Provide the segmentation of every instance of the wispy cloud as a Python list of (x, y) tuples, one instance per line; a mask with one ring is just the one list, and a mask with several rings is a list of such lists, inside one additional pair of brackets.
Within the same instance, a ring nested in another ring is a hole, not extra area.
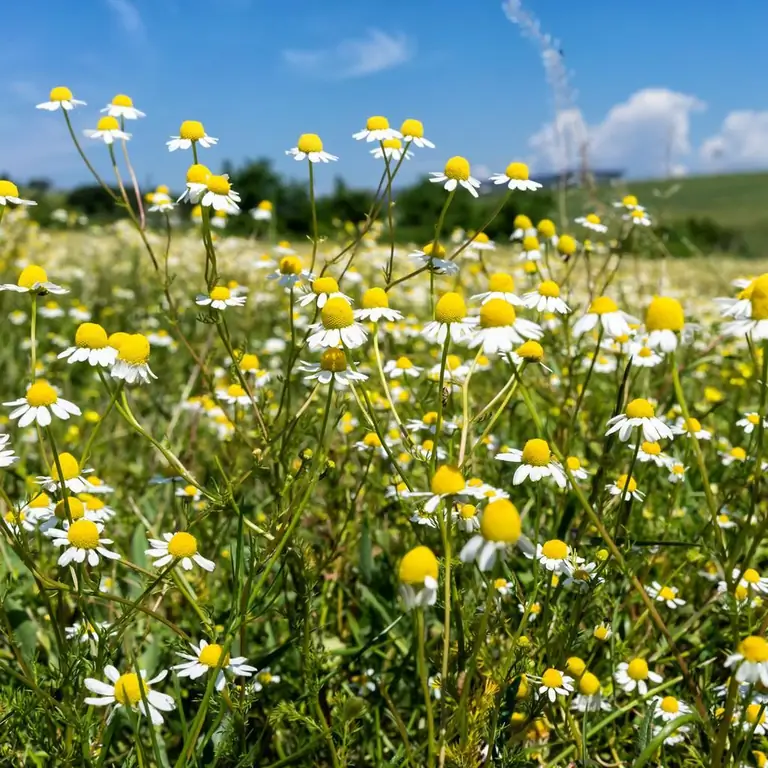
[(126, 33), (137, 39), (143, 39), (145, 32), (144, 24), (138, 8), (129, 0), (106, 0), (107, 5), (115, 15), (118, 21)]
[(345, 40), (330, 48), (307, 50), (290, 49), (283, 51), (283, 58), (290, 65), (304, 74), (334, 79), (345, 79), (365, 77), (403, 64), (410, 60), (416, 51), (411, 40), (404, 34), (389, 34), (378, 29), (370, 29), (365, 37)]

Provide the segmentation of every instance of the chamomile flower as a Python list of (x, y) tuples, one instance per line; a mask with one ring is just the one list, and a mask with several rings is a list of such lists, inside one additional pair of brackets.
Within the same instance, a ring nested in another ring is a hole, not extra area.
[(382, 320), (389, 322), (396, 322), (403, 319), (402, 313), (389, 307), (389, 301), (387, 293), (381, 288), (375, 287), (365, 291), (361, 302), (362, 308), (354, 311), (355, 317), (357, 320), (377, 323)]
[(401, 356), (396, 359), (387, 361), (384, 365), (383, 369), (385, 374), (391, 379), (408, 378), (418, 378), (423, 372), (423, 368), (414, 365), (410, 358), (405, 356)]
[(153, 558), (155, 567), (162, 568), (174, 562), (180, 563), (183, 569), (188, 571), (192, 569), (194, 564), (209, 572), (214, 571), (215, 563), (205, 558), (199, 553), (197, 540), (192, 534), (182, 531), (174, 533), (164, 533), (161, 540), (155, 539), (148, 540), (151, 548), (146, 550), (146, 554)]
[(651, 221), (644, 209), (637, 208), (622, 216), (623, 220), (628, 222), (633, 226), (640, 226), (647, 227), (651, 226)]
[(110, 145), (116, 140), (120, 139), (126, 141), (130, 139), (132, 135), (120, 129), (120, 124), (116, 118), (108, 115), (100, 118), (95, 129), (84, 129), (83, 134), (88, 138), (102, 140), (105, 144)]
[(736, 653), (729, 655), (725, 662), (725, 668), (736, 667), (735, 675), (737, 682), (754, 684), (760, 683), (764, 686), (768, 686), (768, 643), (763, 637), (752, 635), (743, 639), (739, 644)]
[(209, 306), (214, 309), (222, 311), (229, 307), (243, 307), (246, 301), (246, 297), (241, 295), (233, 295), (231, 290), (225, 286), (219, 285), (211, 289), (208, 295), (198, 295), (195, 300), (195, 303), (200, 306)]
[(678, 336), (684, 326), (684, 315), (682, 307), (675, 298), (657, 296), (651, 302), (647, 310), (645, 320), (645, 328), (649, 332), (647, 345), (653, 349), (659, 348), (666, 353), (672, 352), (678, 347)]
[(480, 300), (484, 304), (494, 299), (500, 299), (517, 306), (522, 305), (523, 301), (514, 293), (515, 286), (513, 277), (506, 273), (499, 272), (489, 275), (488, 291), (471, 296), (471, 301)]
[(735, 446), (728, 450), (719, 452), (722, 464), (727, 467), (735, 463), (745, 463), (747, 458), (747, 454), (744, 448), (739, 446)]
[(613, 482), (605, 486), (612, 496), (620, 496), (623, 501), (627, 501), (630, 497), (641, 502), (645, 497), (644, 493), (638, 490), (636, 481), (634, 477), (630, 477), (626, 474), (622, 474)]
[(574, 221), (584, 227), (591, 230), (599, 233), (603, 233), (607, 232), (607, 226), (602, 223), (600, 217), (594, 213), (590, 213), (590, 214), (576, 218)]
[(685, 478), (685, 474), (687, 467), (679, 461), (671, 461), (669, 465), (669, 473), (667, 478), (669, 482), (676, 483), (683, 482)]
[(537, 236), (537, 230), (534, 226), (530, 218), (524, 214), (518, 214), (513, 221), (513, 231), (509, 239), (512, 241), (521, 241), (528, 236)]
[(112, 100), (101, 112), (115, 118), (121, 118), (129, 120), (133, 120), (145, 117), (145, 113), (136, 109), (131, 98), (124, 94), (117, 94)]
[(566, 476), (562, 468), (551, 452), (548, 443), (542, 439), (535, 438), (527, 441), (522, 450), (516, 449), (496, 454), (495, 458), (501, 461), (519, 464), (513, 477), (513, 484), (518, 485), (526, 481), (537, 482), (545, 478), (551, 478), (561, 488), (566, 488)]
[(652, 704), (655, 708), (654, 712), (654, 716), (659, 718), (665, 722), (671, 722), (684, 715), (691, 713), (691, 708), (685, 703), (673, 696), (655, 696), (652, 700)]
[(361, 324), (355, 321), (354, 314), (349, 302), (346, 298), (334, 297), (326, 301), (320, 313), (320, 323), (312, 326), (313, 333), (308, 337), (308, 344), (311, 350), (327, 347), (338, 347), (343, 345), (348, 348), (352, 349), (362, 346), (367, 338), (367, 332)]
[(404, 120), (401, 126), (400, 131), (403, 141), (407, 143), (411, 143), (418, 148), (429, 148), (434, 149), (435, 145), (429, 140), (424, 137), (424, 128), (422, 122), (415, 119), (410, 118)]
[(448, 259), (443, 258), (446, 254), (445, 248), (439, 243), (429, 242), (423, 248), (411, 252), (409, 255), (416, 263), (427, 268), (433, 273), (447, 275), (457, 275), (460, 269), (458, 264)]
[(331, 298), (341, 298), (352, 304), (352, 299), (340, 291), (338, 283), (333, 277), (327, 276), (315, 278), (305, 293), (298, 301), (299, 306), (307, 306), (315, 303), (319, 310), (323, 308), (327, 300)]
[(563, 697), (569, 696), (573, 691), (573, 678), (553, 668), (548, 668), (543, 674), (540, 679), (539, 695), (546, 696), (552, 704), (556, 702), (558, 696)]
[(196, 487), (192, 485), (181, 486), (175, 489), (174, 496), (176, 497), (186, 499), (192, 502), (196, 502), (200, 500), (202, 496), (201, 491)]
[(30, 532), (35, 530), (37, 521), (35, 517), (29, 515), (22, 509), (13, 509), (6, 511), (3, 517), (6, 525), (12, 533), (18, 536), (22, 530)]
[(481, 305), (479, 317), (472, 318), (471, 322), (475, 325), (475, 331), (466, 342), (470, 348), (481, 346), (484, 353), (488, 355), (511, 352), (515, 346), (521, 344), (527, 339), (538, 339), (543, 335), (543, 331), (536, 323), (517, 316), (515, 309), (511, 304), (501, 299), (493, 299)]
[(444, 183), (444, 189), (450, 192), (454, 191), (460, 186), (467, 190), (474, 197), (478, 197), (477, 189), (481, 186), (480, 182), (470, 175), (470, 165), (466, 158), (459, 156), (454, 156), (446, 162), (443, 172), (430, 172), (431, 182), (440, 183)]
[(479, 569), (485, 571), (492, 569), (499, 554), (503, 557), (505, 552), (517, 543), (521, 534), (521, 523), (519, 514), (515, 506), (508, 499), (499, 499), (488, 504), (482, 512), (479, 532), (466, 543), (460, 552), (460, 558), (464, 563), (476, 561)]
[[(89, 485), (83, 475), (93, 470), (87, 469), (81, 470), (79, 463), (70, 452), (58, 453), (57, 458), (51, 462), (51, 476), (40, 476), (35, 479), (47, 492), (59, 492), (63, 482), (68, 491), (74, 494), (82, 493), (89, 490)], [(61, 479), (57, 469), (61, 466)]]
[(72, 92), (68, 87), (62, 86), (58, 86), (51, 89), (49, 96), (49, 101), (37, 104), (35, 108), (50, 111), (55, 111), (59, 109), (67, 111), (74, 109), (77, 106), (85, 106), (86, 102), (79, 100), (73, 98)]
[(150, 354), (150, 346), (148, 338), (141, 334), (130, 334), (123, 340), (119, 347), (116, 361), (112, 368), (111, 373), (112, 378), (124, 381), (129, 384), (133, 384), (137, 382), (148, 384), (151, 379), (157, 379), (156, 375), (151, 371), (148, 362)]
[(10, 181), (5, 179), (0, 179), (0, 206), (7, 206), (11, 204), (26, 206), (34, 206), (38, 204), (35, 201), (23, 199), (19, 197), (19, 191), (17, 185)]
[(768, 713), (765, 702), (749, 704), (744, 710), (742, 714), (744, 719), (743, 726), (743, 730), (748, 733), (752, 732), (758, 736), (764, 736), (768, 730)]
[(663, 680), (662, 676), (655, 672), (650, 670), (647, 661), (641, 658), (636, 658), (628, 662), (623, 662), (619, 663), (614, 678), (617, 684), (627, 693), (631, 693), (636, 690), (642, 696), (646, 696), (648, 689), (648, 682), (656, 684), (660, 684)]
[(595, 627), (592, 634), (595, 639), (604, 642), (608, 640), (613, 633), (612, 629), (609, 623), (605, 621), (603, 621)]
[(13, 449), (9, 447), (10, 436), (6, 434), (0, 434), (0, 468), (6, 468), (12, 465), (19, 457), (15, 455)]
[(437, 559), (432, 551), (426, 546), (417, 546), (406, 553), (400, 562), (398, 573), (400, 584), (400, 594), (408, 610), (430, 606), (435, 604), (437, 596), (438, 576), (439, 569)]
[(212, 175), (207, 166), (200, 164), (193, 164), (187, 169), (186, 178), (185, 190), (176, 202), (188, 202), (194, 205), (199, 204), (203, 196), (208, 190), (207, 181)]
[(302, 263), (299, 257), (293, 254), (282, 255), (277, 270), (268, 276), (268, 280), (276, 280), (280, 286), (290, 288), (294, 286), (299, 282), (303, 280), (309, 280), (313, 278), (308, 270), (303, 269)]
[(666, 467), (668, 463), (668, 458), (663, 452), (659, 443), (654, 441), (642, 441), (639, 448), (636, 446), (632, 446), (633, 450), (637, 449), (637, 460), (643, 463), (652, 463), (661, 468)]
[(644, 343), (636, 342), (630, 342), (629, 352), (633, 366), (640, 367), (651, 368), (656, 366), (663, 362), (663, 356)]
[(550, 280), (545, 280), (539, 284), (538, 288), (523, 295), (522, 300), (523, 306), (541, 312), (551, 312), (561, 314), (567, 314), (571, 312), (570, 308), (560, 297), (560, 288), (556, 283)]
[(658, 602), (662, 602), (669, 608), (673, 610), (685, 605), (686, 601), (678, 597), (678, 588), (666, 585), (662, 586), (659, 582), (654, 581), (651, 586), (646, 587), (646, 592), (650, 597)]
[[(752, 434), (754, 430), (760, 423), (760, 415), (756, 412), (746, 412), (743, 417), (736, 422), (736, 426), (741, 427), (746, 435)], [(768, 430), (768, 420), (763, 419), (763, 428)]]
[(313, 363), (301, 362), (298, 369), (309, 374), (303, 380), (308, 381), (317, 381), (321, 384), (326, 385), (332, 382), (337, 387), (344, 388), (353, 383), (364, 381), (369, 377), (362, 373), (349, 368), (344, 350), (336, 347), (331, 347), (324, 350), (319, 363)]
[(581, 460), (575, 456), (568, 456), (565, 463), (570, 472), (576, 480), (588, 480), (589, 474), (586, 469), (583, 468)]
[(437, 302), (435, 308), (435, 319), (425, 325), (422, 332), (425, 338), (432, 343), (439, 344), (444, 344), (449, 335), (452, 341), (461, 342), (471, 335), (473, 324), (467, 317), (467, 308), (462, 296), (455, 292), (447, 292)]
[(209, 643), (203, 639), (197, 644), (189, 643), (194, 655), (183, 652), (176, 653), (187, 661), (172, 667), (179, 677), (188, 677), (192, 679), (197, 679), (219, 668), (214, 688), (218, 691), (222, 691), (226, 684), (226, 675), (249, 677), (259, 669), (249, 665), (245, 656), (232, 657), (217, 643)]
[(620, 208), (630, 211), (637, 209), (645, 210), (638, 203), (638, 199), (635, 195), (629, 194), (622, 197), (621, 201), (615, 201), (612, 203), (613, 207)]
[(216, 395), (218, 399), (230, 405), (242, 406), (251, 406), (251, 399), (245, 389), (240, 384), (236, 383), (216, 390)]
[(65, 312), (56, 301), (50, 300), (44, 303), (38, 310), (40, 316), (50, 319), (60, 318), (65, 316)]
[(154, 193), (153, 203), (148, 209), (149, 212), (169, 212), (173, 210), (175, 205), (168, 194)]
[(738, 585), (762, 594), (768, 594), (768, 578), (762, 577), (755, 569), (751, 568), (746, 569), (742, 574), (738, 568), (734, 568), (732, 572), (732, 578)]
[(307, 160), (312, 163), (327, 163), (338, 160), (338, 157), (325, 152), (323, 148), (323, 142), (317, 134), (301, 134), (298, 139), (297, 146), (287, 150), (285, 154), (290, 155), (297, 161)]
[(403, 143), (400, 139), (394, 138), (382, 141), (379, 146), (369, 151), (375, 159), (381, 159), (385, 158), (392, 161), (398, 162), (403, 159), (407, 160), (413, 158), (413, 152), (403, 148)]
[(381, 142), (391, 139), (402, 139), (403, 137), (401, 132), (390, 127), (389, 122), (384, 116), (373, 116), (368, 118), (365, 129), (353, 134), (353, 138), (357, 140), (364, 140), (367, 142)]
[(62, 528), (55, 527), (48, 530), (47, 535), (52, 538), (54, 546), (66, 548), (57, 561), (59, 566), (64, 567), (72, 562), (83, 563), (87, 560), (88, 564), (93, 568), (100, 563), (100, 556), (109, 559), (120, 559), (120, 555), (112, 551), (105, 546), (113, 543), (111, 539), (100, 537), (104, 529), (103, 524), (83, 517), (70, 523), (66, 520), (62, 524)]
[(535, 191), (541, 188), (542, 184), (529, 179), (529, 171), (528, 167), (525, 163), (517, 162), (511, 162), (506, 168), (504, 173), (498, 173), (491, 175), (490, 180), (496, 185), (506, 185), (509, 190), (530, 191)]
[(535, 262), (541, 260), (542, 256), (540, 243), (536, 234), (532, 235), (526, 235), (522, 240), (522, 251), (520, 255), (520, 260), (533, 265), (533, 271), (535, 271)]
[(257, 221), (270, 221), (273, 216), (273, 205), (271, 201), (262, 199), (256, 207), (250, 211), (252, 217)]
[(86, 322), (79, 325), (75, 334), (75, 345), (67, 348), (58, 355), (58, 359), (66, 359), (69, 365), (80, 362), (86, 362), (93, 367), (112, 367), (117, 357), (117, 350), (110, 346), (108, 336), (104, 328), (100, 324)]
[(74, 640), (83, 643), (90, 641), (98, 643), (101, 636), (105, 635), (110, 633), (110, 626), (108, 622), (98, 622), (92, 623), (88, 621), (77, 621), (72, 625), (65, 628), (65, 636), (67, 640)]
[(199, 203), (204, 207), (212, 207), (214, 211), (220, 212), (223, 211), (231, 214), (235, 214), (239, 212), (240, 194), (231, 188), (228, 175), (225, 174), (221, 175), (211, 175), (206, 178), (206, 190)]
[(628, 403), (624, 414), (620, 414), (610, 419), (607, 423), (608, 428), (606, 436), (616, 433), (622, 442), (627, 442), (631, 437), (635, 429), (639, 430), (644, 440), (650, 442), (656, 442), (662, 439), (673, 439), (674, 431), (660, 419), (655, 416), (654, 406), (647, 399), (637, 398)]
[(496, 243), (492, 240), (489, 237), (485, 232), (481, 231), (471, 235), (470, 245), (468, 246), (468, 250), (475, 251), (484, 251), (488, 252), (496, 250)]
[(69, 292), (69, 290), (49, 281), (45, 270), (41, 267), (37, 265), (28, 265), (22, 269), (16, 284), (0, 284), (0, 291), (11, 291), (21, 293), (35, 293), (42, 295), (47, 293), (60, 294), (64, 294)]
[(153, 690), (151, 686), (165, 679), (169, 671), (165, 670), (147, 681), (145, 671), (140, 669), (140, 677), (134, 672), (126, 672), (121, 675), (114, 666), (109, 665), (104, 668), (104, 674), (110, 683), (105, 683), (94, 678), (86, 678), (84, 684), (89, 691), (98, 695), (84, 698), (84, 703), (93, 706), (110, 706), (114, 705), (115, 709), (124, 708), (131, 709), (149, 717), (153, 725), (161, 725), (163, 721), (162, 712), (170, 712), (176, 708), (176, 703), (171, 696)]
[(185, 150), (190, 149), (194, 143), (204, 148), (209, 148), (218, 143), (218, 139), (207, 135), (201, 122), (192, 120), (187, 120), (182, 123), (180, 127), (180, 134), (177, 136), (172, 136), (170, 141), (166, 142), (168, 149), (172, 152), (180, 149)]
[(580, 676), (578, 684), (578, 693), (574, 698), (571, 705), (572, 709), (580, 712), (611, 711), (611, 706), (609, 702), (602, 697), (600, 681), (593, 673), (586, 671)]
[(531, 559), (535, 558), (543, 568), (552, 573), (559, 574), (570, 574), (573, 569), (573, 564), (571, 561), (571, 549), (564, 541), (557, 539), (547, 540), (544, 544), (537, 544), (536, 550), (535, 554), (527, 555)]
[(78, 406), (63, 398), (59, 397), (55, 389), (44, 379), (39, 379), (28, 388), (25, 397), (16, 400), (2, 403), (3, 405), (16, 408), (9, 414), (9, 419), (14, 420), (18, 419), (18, 426), (23, 428), (33, 423), (43, 427), (50, 425), (53, 416), (63, 420), (68, 420), (71, 415), (81, 415), (81, 411)]
[(454, 515), (458, 523), (460, 529), (468, 533), (472, 533), (480, 528), (480, 521), (477, 507), (472, 504), (466, 503), (460, 505)]
[(281, 680), (281, 676), (276, 674), (272, 674), (269, 667), (266, 667), (256, 673), (254, 682), (251, 684), (250, 689), (254, 692), (259, 692), (263, 690), (264, 686), (278, 684)]
[(637, 322), (635, 318), (620, 310), (612, 298), (605, 296), (601, 296), (592, 300), (587, 313), (574, 324), (573, 332), (576, 337), (591, 331), (599, 324), (609, 336), (616, 338), (631, 335), (630, 323)]

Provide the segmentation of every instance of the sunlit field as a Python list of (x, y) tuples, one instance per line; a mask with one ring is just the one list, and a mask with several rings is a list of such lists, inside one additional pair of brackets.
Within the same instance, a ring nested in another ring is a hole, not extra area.
[[(768, 262), (706, 253), (677, 260), (656, 227), (654, 200), (607, 188), (558, 202), (547, 220), (506, 215), (546, 192), (514, 157), (490, 179), (475, 179), (468, 159), (442, 155), (418, 120), (363, 119), (339, 154), (349, 162), (379, 150), (369, 215), (320, 234), (315, 194), (317, 179), (337, 159), (315, 134), (303, 134), (289, 151), (304, 170), (311, 201), (305, 236), (286, 239), (272, 200), (246, 208), (233, 181), (204, 164), (211, 140), (200, 123), (187, 121), (169, 142), (186, 171), (167, 188), (139, 190), (129, 152), (142, 130), (130, 98), (117, 96), (92, 131), (70, 133), (98, 183), (122, 213), (115, 223), (90, 223), (65, 209), (40, 222), (29, 217), (36, 202), (9, 180), (0, 180), (1, 430), (0, 764), (11, 766), (303, 766), (325, 767), (656, 766), (766, 766), (768, 683), (765, 451), (768, 307)], [(397, 175), (407, 152), (430, 153), (441, 204), (426, 242), (409, 243), (398, 228)], [(42, 106), (66, 133), (73, 109), (87, 111), (66, 88), (55, 88)], [(471, 230), (446, 226), (453, 205), (484, 204), (490, 215)], [(239, 215), (255, 221), (249, 236), (228, 234), (226, 220)], [(510, 222), (495, 242), (485, 231)]]

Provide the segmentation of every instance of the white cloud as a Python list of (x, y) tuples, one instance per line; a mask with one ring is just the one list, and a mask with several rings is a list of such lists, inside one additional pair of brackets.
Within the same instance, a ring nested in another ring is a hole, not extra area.
[(768, 165), (768, 111), (739, 110), (729, 113), (724, 120), (719, 132), (704, 141), (700, 149), (700, 156), (707, 166), (714, 166), (736, 168), (750, 168)]
[(665, 175), (691, 153), (690, 132), (691, 115), (705, 108), (705, 104), (693, 96), (663, 88), (647, 88), (635, 92), (626, 101), (612, 107), (601, 122), (595, 125), (588, 125), (578, 109), (563, 110), (559, 113), (555, 122), (547, 124), (529, 139), (529, 144), (534, 154), (533, 165), (551, 170), (580, 166), (585, 148), (590, 168), (620, 169), (631, 175)]
[(306, 50), (289, 49), (283, 52), (283, 59), (293, 67), (307, 75), (339, 79), (358, 78), (398, 66), (408, 61), (413, 56), (414, 48), (408, 37), (402, 34), (392, 35), (377, 29), (370, 29), (364, 38), (343, 40), (333, 48)]
[(115, 15), (125, 32), (134, 37), (138, 38), (142, 38), (144, 34), (144, 25), (140, 14), (136, 6), (129, 0), (106, 0), (107, 5)]

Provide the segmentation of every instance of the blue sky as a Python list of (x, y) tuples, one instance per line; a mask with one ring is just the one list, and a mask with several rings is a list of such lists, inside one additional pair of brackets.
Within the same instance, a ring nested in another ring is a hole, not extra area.
[[(438, 149), (421, 152), (406, 168), (409, 178), (441, 168), (447, 156), (463, 154), (482, 172), (500, 170), (512, 159), (529, 159), (533, 172), (548, 170), (560, 162), (551, 124), (556, 114), (538, 48), (504, 14), (501, 0), (393, 0), (378, 6), (346, 0), (80, 0), (78, 5), (60, 0), (47, 0), (44, 14), (38, 2), (14, 3), (3, 9), (4, 42), (0, 54), (3, 77), (0, 86), (0, 168), (19, 180), (45, 175), (64, 187), (85, 181), (88, 175), (67, 139), (61, 115), (35, 110), (53, 85), (67, 85), (89, 105), (72, 114), (78, 130), (94, 126), (99, 110), (118, 92), (128, 93), (149, 117), (131, 125), (135, 137), (129, 146), (142, 181), (180, 186), (190, 156), (166, 151), (164, 143), (184, 119), (200, 119), (220, 143), (204, 155), (214, 171), (220, 162), (268, 155), (286, 174), (303, 175), (305, 168), (283, 154), (303, 131), (318, 133), (341, 162), (321, 171), (326, 185), (336, 172), (355, 185), (375, 183), (378, 165), (351, 136), (371, 114), (385, 114), (397, 126), (404, 117), (419, 117)], [(564, 106), (557, 125), (578, 144), (588, 138), (592, 164), (618, 166), (637, 176), (768, 165), (768, 98), (764, 84), (768, 55), (764, 43), (768, 6), (761, 0), (741, 0), (733, 14), (714, 0), (647, 0), (632, 5), (605, 0), (525, 0), (524, 8), (539, 19), (542, 29), (560, 40), (577, 98)], [(98, 165), (106, 158), (103, 145), (87, 147)]]

